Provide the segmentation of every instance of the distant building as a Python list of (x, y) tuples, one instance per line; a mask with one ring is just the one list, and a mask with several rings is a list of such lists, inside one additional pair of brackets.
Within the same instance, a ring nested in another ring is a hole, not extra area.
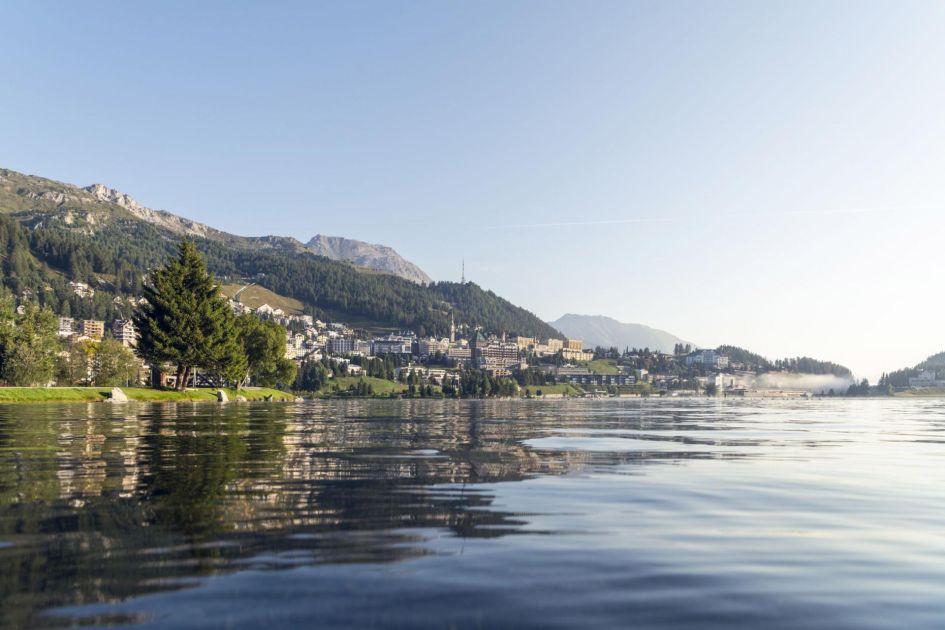
[(471, 363), (472, 357), (471, 350), (467, 345), (460, 341), (461, 342), (455, 342), (450, 344), (447, 351), (447, 357), (451, 362), (464, 365), (467, 365)]
[(329, 339), (327, 346), (328, 352), (340, 355), (352, 354), (355, 347), (355, 341), (353, 338), (345, 336), (337, 336)]
[(579, 340), (568, 339), (565, 343), (564, 348), (569, 350), (578, 351), (583, 350), (583, 341)]
[(503, 341), (493, 337), (488, 339), (478, 332), (470, 341), (470, 346), (472, 361), (476, 367), (495, 372), (503, 370), (507, 371), (521, 366), (520, 351), (518, 345), (514, 342)]
[(90, 288), (88, 284), (80, 282), (75, 282), (73, 281), (69, 283), (75, 295), (84, 298), (88, 297), (89, 298), (93, 297), (95, 292), (94, 289)]
[(83, 320), (81, 331), (83, 336), (93, 339), (100, 340), (104, 337), (104, 322), (100, 320)]
[(381, 338), (375, 338), (372, 342), (372, 354), (375, 356), (381, 356), (390, 354), (395, 355), (412, 355), (413, 347), (414, 337), (399, 335), (388, 335)]
[(633, 384), (636, 380), (634, 376), (626, 373), (612, 374), (596, 374), (584, 367), (566, 365), (552, 368), (549, 370), (555, 377), (556, 382), (561, 383), (570, 383), (580, 385), (597, 385), (601, 386), (612, 385), (626, 385)]
[(65, 338), (72, 337), (75, 333), (75, 322), (73, 318), (69, 317), (60, 317), (58, 327), (58, 337)]
[(432, 337), (428, 338), (418, 340), (418, 356), (425, 357), (433, 355), (438, 353), (442, 354), (446, 354), (450, 346), (449, 340), (445, 338), (439, 339)]
[(937, 380), (935, 370), (926, 369), (920, 372), (918, 376), (909, 378), (909, 386), (913, 388), (930, 388), (945, 385), (945, 381), (941, 381)]
[(517, 336), (514, 340), (518, 347), (522, 350), (526, 350), (535, 346), (538, 341), (534, 338), (521, 336)]
[(703, 365), (708, 367), (723, 368), (729, 366), (729, 358), (716, 352), (715, 350), (709, 349), (698, 350), (688, 355), (685, 360), (687, 365)]
[(582, 362), (593, 360), (594, 355), (593, 351), (580, 349), (567, 348), (563, 348), (561, 352), (564, 359), (569, 361)]
[(135, 329), (132, 321), (124, 319), (116, 319), (112, 325), (112, 336), (118, 341), (127, 347), (132, 347), (136, 345), (137, 337)]

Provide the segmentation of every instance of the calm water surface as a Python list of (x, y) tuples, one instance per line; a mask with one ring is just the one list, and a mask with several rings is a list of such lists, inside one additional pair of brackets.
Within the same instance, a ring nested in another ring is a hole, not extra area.
[(0, 406), (0, 626), (139, 625), (143, 627), (658, 627), (945, 627), (945, 400), (645, 401), (627, 399), (595, 401), (351, 401), (274, 405), (98, 405)]

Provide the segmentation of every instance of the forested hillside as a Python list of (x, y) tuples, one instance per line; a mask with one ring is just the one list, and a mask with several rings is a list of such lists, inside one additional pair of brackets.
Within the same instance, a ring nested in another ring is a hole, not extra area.
[[(0, 169), (0, 251), (3, 286), (21, 295), (27, 290), (58, 311), (81, 317), (127, 316), (129, 308), (113, 301), (114, 296), (139, 296), (146, 271), (169, 260), (181, 238), (190, 238), (207, 258), (210, 270), (223, 280), (251, 280), (275, 292), (302, 301), (310, 313), (323, 317), (348, 317), (440, 335), (448, 334), (451, 310), (457, 324), (481, 325), (488, 331), (543, 337), (558, 336), (557, 332), (533, 314), (474, 284), (438, 283), (425, 287), (392, 275), (365, 272), (346, 262), (336, 262), (306, 251), (293, 239), (282, 237), (246, 238), (230, 235), (173, 215), (140, 207), (134, 200), (109, 190), (116, 202), (95, 198), (89, 190)], [(70, 290), (69, 281), (86, 282), (97, 290), (94, 298), (79, 298)]]
[(903, 368), (883, 375), (878, 384), (883, 387), (888, 386), (895, 388), (904, 388), (909, 386), (909, 379), (919, 376), (922, 371), (927, 370), (933, 371), (936, 375), (936, 378), (945, 378), (945, 352), (941, 352), (930, 356), (912, 368)]
[(832, 362), (819, 360), (808, 357), (802, 357), (779, 359), (772, 361), (758, 354), (736, 346), (724, 345), (717, 348), (717, 352), (726, 356), (734, 363), (740, 364), (746, 369), (757, 371), (767, 371), (778, 370), (795, 373), (822, 375), (832, 375), (840, 377), (848, 377), (852, 375), (851, 371), (846, 367)]

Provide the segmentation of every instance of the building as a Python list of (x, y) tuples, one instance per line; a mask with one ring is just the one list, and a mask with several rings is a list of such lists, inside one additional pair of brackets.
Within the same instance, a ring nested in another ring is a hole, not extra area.
[(580, 349), (564, 348), (561, 351), (563, 359), (570, 361), (579, 362), (591, 361), (594, 357), (593, 351)]
[(632, 384), (637, 380), (631, 375), (623, 373), (610, 375), (606, 374), (595, 374), (585, 367), (571, 366), (562, 366), (551, 369), (557, 383), (569, 383), (579, 385), (592, 385), (605, 386), (612, 385), (623, 386)]
[(327, 346), (328, 353), (339, 355), (353, 354), (355, 347), (355, 341), (353, 338), (345, 336), (337, 336), (329, 339)]
[(86, 337), (93, 339), (100, 340), (104, 337), (104, 322), (100, 320), (84, 320), (82, 323), (81, 334)]
[(64, 338), (72, 337), (75, 333), (75, 323), (73, 318), (69, 317), (59, 317), (58, 334), (59, 337)]
[(559, 351), (563, 348), (563, 341), (559, 339), (549, 338), (544, 345), (547, 347), (548, 353), (553, 354)]
[(519, 346), (514, 342), (503, 341), (494, 337), (486, 339), (481, 333), (477, 333), (470, 341), (470, 347), (472, 360), (475, 366), (487, 370), (507, 370), (520, 367), (522, 363), (520, 356)]
[(464, 365), (471, 364), (472, 356), (470, 348), (461, 342), (450, 343), (447, 353), (447, 357), (451, 362)]
[(437, 339), (433, 337), (418, 340), (418, 355), (422, 357), (432, 356), (438, 353), (442, 354), (446, 354), (450, 346), (449, 340), (445, 338)]
[(137, 335), (132, 321), (124, 319), (116, 319), (112, 325), (112, 336), (126, 347), (132, 347), (136, 345), (137, 341)]
[(93, 297), (95, 292), (94, 289), (90, 288), (88, 284), (80, 282), (71, 281), (69, 284), (72, 289), (74, 294), (82, 298), (89, 298)]
[(583, 344), (582, 340), (577, 340), (569, 339), (565, 342), (564, 347), (566, 349), (575, 351), (579, 351), (583, 350)]
[(375, 338), (372, 342), (372, 354), (375, 356), (381, 356), (390, 354), (395, 355), (412, 355), (414, 338), (401, 335), (393, 335), (391, 334), (381, 338)]
[(447, 370), (440, 368), (431, 368), (421, 365), (410, 364), (410, 365), (400, 367), (396, 369), (397, 378), (406, 378), (411, 372), (423, 382), (428, 383), (442, 384), (448, 373)]
[(920, 372), (918, 376), (909, 378), (909, 386), (913, 388), (930, 388), (945, 385), (945, 382), (937, 380), (935, 370), (926, 369)]
[(519, 336), (514, 339), (514, 340), (520, 350), (526, 350), (535, 346), (537, 342), (535, 338)]
[(728, 367), (729, 363), (729, 358), (716, 352), (715, 350), (709, 349), (698, 350), (688, 355), (685, 360), (687, 365), (701, 365), (709, 367), (720, 368)]

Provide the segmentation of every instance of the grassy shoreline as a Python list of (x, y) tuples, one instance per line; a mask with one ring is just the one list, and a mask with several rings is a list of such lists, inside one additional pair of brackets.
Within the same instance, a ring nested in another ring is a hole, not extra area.
[[(0, 387), (0, 403), (82, 402), (102, 402), (110, 397), (111, 387)], [(142, 387), (127, 387), (122, 389), (130, 400), (142, 402), (217, 402), (216, 389), (207, 388), (191, 389), (182, 392)], [(231, 402), (238, 395), (242, 395), (250, 401), (263, 400), (270, 395), (274, 401), (293, 400), (295, 395), (282, 391), (268, 388), (251, 388), (238, 392), (234, 389), (224, 389)]]

